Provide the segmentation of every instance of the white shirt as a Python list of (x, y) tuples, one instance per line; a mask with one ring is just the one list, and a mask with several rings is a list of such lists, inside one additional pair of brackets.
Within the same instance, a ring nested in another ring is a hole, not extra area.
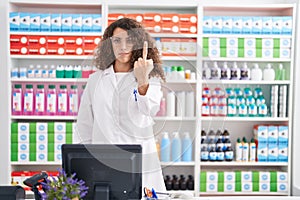
[(91, 75), (86, 85), (79, 110), (76, 131), (78, 141), (74, 142), (86, 143), (109, 144), (141, 144), (143, 153), (143, 187), (155, 188), (158, 191), (165, 191), (165, 186), (156, 148), (152, 125), (154, 124), (152, 117), (158, 112), (162, 96), (161, 85), (158, 78), (150, 78), (149, 85), (146, 95), (133, 94), (137, 89), (137, 83), (133, 73), (122, 74), (122, 80), (117, 82), (116, 75), (112, 66), (105, 70), (100, 70)]

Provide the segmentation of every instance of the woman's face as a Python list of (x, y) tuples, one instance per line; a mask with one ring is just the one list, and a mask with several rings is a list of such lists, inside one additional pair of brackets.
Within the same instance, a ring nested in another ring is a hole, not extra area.
[(113, 31), (113, 36), (110, 38), (111, 40), (114, 54), (118, 62), (123, 63), (121, 64), (129, 63), (132, 54), (133, 42), (133, 41), (128, 34), (127, 31), (118, 27)]

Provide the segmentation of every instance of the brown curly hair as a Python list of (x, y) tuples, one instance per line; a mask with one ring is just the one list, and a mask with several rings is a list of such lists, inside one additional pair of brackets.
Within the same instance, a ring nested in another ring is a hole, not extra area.
[(110, 39), (113, 35), (113, 33), (116, 28), (120, 28), (126, 30), (128, 35), (133, 39), (133, 46), (132, 55), (130, 60), (130, 64), (133, 70), (134, 63), (138, 58), (142, 57), (143, 52), (143, 42), (148, 40), (148, 50), (147, 59), (153, 59), (154, 67), (148, 76), (153, 77), (159, 77), (165, 81), (164, 72), (162, 68), (162, 62), (159, 55), (158, 49), (156, 48), (154, 39), (150, 35), (144, 28), (140, 23), (133, 19), (127, 18), (122, 18), (115, 21), (108, 26), (105, 31), (103, 36), (96, 49), (94, 56), (94, 64), (98, 69), (103, 70), (108, 68), (115, 63), (116, 58), (114, 54), (112, 44)]

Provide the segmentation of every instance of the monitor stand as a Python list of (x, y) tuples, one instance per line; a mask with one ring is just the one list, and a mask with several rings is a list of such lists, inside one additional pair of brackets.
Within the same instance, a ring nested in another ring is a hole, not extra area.
[(100, 200), (98, 199), (105, 200), (109, 200), (109, 184), (107, 183), (96, 183), (94, 186), (94, 200)]

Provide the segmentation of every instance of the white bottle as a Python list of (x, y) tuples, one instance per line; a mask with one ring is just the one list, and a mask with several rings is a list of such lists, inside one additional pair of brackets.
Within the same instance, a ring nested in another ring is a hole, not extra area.
[(218, 66), (217, 62), (215, 62), (214, 61), (213, 66), (211, 69), (211, 79), (219, 80), (221, 77), (221, 71), (219, 67)]
[(224, 62), (224, 64), (222, 68), (221, 69), (221, 79), (224, 80), (229, 80), (230, 78), (230, 69), (228, 67), (227, 62)]
[(171, 160), (174, 162), (180, 162), (181, 160), (182, 150), (181, 139), (179, 135), (179, 132), (173, 132), (173, 137), (171, 143)]
[(51, 65), (49, 71), (48, 69), (48, 74), (49, 78), (56, 78), (56, 66), (55, 65)]
[(270, 81), (276, 80), (275, 79), (275, 71), (272, 67), (270, 63), (269, 62), (263, 72), (263, 80)]
[(27, 72), (27, 77), (30, 78), (34, 78), (35, 77), (34, 72), (35, 74), (34, 69), (34, 65), (29, 65), (29, 68)]
[(204, 65), (202, 71), (202, 78), (203, 80), (207, 80), (211, 78), (211, 72), (208, 66), (208, 63), (206, 62), (204, 62)]
[(242, 155), (243, 151), (243, 146), (240, 140), (240, 138), (238, 138), (235, 146), (235, 153), (236, 151), (235, 155), (236, 159), (237, 162), (241, 162), (243, 157), (242, 158), (243, 154)]
[(250, 156), (249, 161), (251, 162), (255, 162), (256, 160), (256, 145), (253, 138), (252, 137), (250, 144)]
[(249, 160), (249, 144), (244, 136), (243, 140), (243, 144), (242, 142), (243, 147), (242, 160), (244, 162), (248, 162)]
[(241, 80), (249, 80), (250, 78), (250, 69), (248, 67), (246, 62), (244, 62), (243, 67), (241, 69)]
[(156, 46), (159, 52), (159, 55), (162, 55), (162, 46), (161, 39), (159, 38), (155, 38), (155, 40)]
[(42, 78), (49, 78), (49, 76), (48, 65), (44, 65), (44, 66), (42, 70)]
[(241, 76), (241, 71), (238, 67), (236, 61), (235, 63), (234, 61), (233, 66), (231, 69), (231, 80), (240, 80)]
[(167, 116), (170, 117), (174, 117), (175, 115), (175, 93), (173, 92), (169, 92), (167, 95)]
[(255, 63), (251, 71), (251, 80), (256, 81), (261, 81), (262, 79), (263, 73), (262, 75), (262, 70), (260, 69), (258, 64), (256, 63)]
[(41, 65), (37, 65), (34, 71), (34, 74), (35, 78), (41, 78), (42, 76), (42, 72)]

